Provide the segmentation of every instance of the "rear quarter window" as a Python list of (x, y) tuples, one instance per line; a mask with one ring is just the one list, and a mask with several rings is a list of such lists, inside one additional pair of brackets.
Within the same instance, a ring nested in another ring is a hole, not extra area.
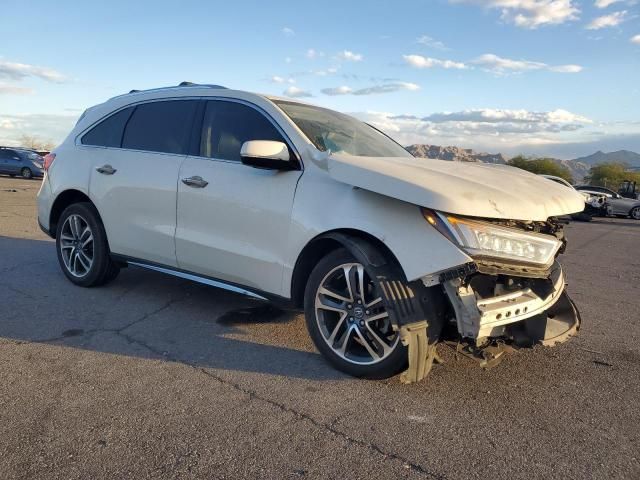
[(134, 109), (133, 106), (120, 111), (110, 116), (94, 127), (82, 137), (81, 143), (84, 145), (90, 145), (106, 147), (121, 147), (124, 129), (126, 124)]
[(160, 101), (138, 105), (126, 125), (121, 148), (178, 154), (187, 154), (194, 114), (197, 106), (197, 100), (172, 100), (170, 101)]

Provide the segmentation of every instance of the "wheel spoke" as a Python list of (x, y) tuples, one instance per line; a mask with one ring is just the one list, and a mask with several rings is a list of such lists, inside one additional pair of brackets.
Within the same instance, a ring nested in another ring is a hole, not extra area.
[(347, 303), (351, 301), (350, 299), (339, 294), (323, 286), (322, 285), (318, 291), (319, 294), (323, 295), (340, 300), (342, 302)]
[(73, 258), (72, 263), (72, 273), (76, 274), (78, 273), (78, 269), (77, 265), (78, 261), (78, 255), (77, 251), (73, 250), (75, 251), (72, 253)]
[(379, 336), (371, 326), (369, 323), (366, 323), (366, 328), (369, 334), (374, 338), (376, 342), (378, 342), (383, 349), (383, 355), (387, 355), (389, 353), (390, 349), (389, 345)]
[(341, 316), (333, 330), (328, 339), (327, 339), (330, 345), (333, 345), (334, 342), (337, 334), (344, 323), (344, 321), (347, 317), (347, 313), (345, 312)]
[(350, 273), (352, 269), (352, 265), (347, 265), (343, 266), (344, 275), (347, 287), (347, 291), (349, 295), (349, 300), (350, 302), (354, 302), (355, 298), (353, 288), (352, 286), (351, 275)]
[(362, 301), (362, 303), (365, 303), (365, 295), (364, 274), (364, 269), (362, 265), (358, 264), (356, 267), (357, 273), (358, 287), (360, 298)]
[(72, 241), (74, 240), (73, 236), (65, 235), (67, 234), (62, 233), (60, 239), (61, 237), (61, 241)]
[(373, 349), (369, 343), (369, 342), (361, 332), (359, 329), (355, 329), (355, 331), (362, 344), (374, 360), (376, 360), (381, 358), (379, 354)]
[(346, 349), (353, 331), (355, 330), (355, 326), (351, 325), (352, 326), (349, 326), (344, 335), (341, 339), (341, 341), (337, 351), (344, 357), (346, 352)]
[(78, 249), (77, 253), (78, 259), (82, 265), (86, 272), (90, 269), (91, 265), (91, 260), (85, 253)]
[(367, 322), (370, 322), (386, 318), (390, 317), (389, 316), (388, 312), (384, 311), (382, 312), (377, 314), (369, 317), (367, 318)]
[(89, 231), (89, 236), (83, 241), (82, 246), (83, 248), (87, 246), (89, 243), (93, 242), (93, 237), (91, 233)]
[(378, 297), (370, 302), (371, 303), (365, 304), (366, 309), (367, 308), (369, 308), (375, 305), (376, 305), (382, 301), (382, 297)]
[(319, 297), (317, 297), (315, 306), (318, 309), (326, 310), (340, 313), (346, 315), (346, 310), (339, 305), (335, 304), (326, 303), (328, 299), (322, 299)]

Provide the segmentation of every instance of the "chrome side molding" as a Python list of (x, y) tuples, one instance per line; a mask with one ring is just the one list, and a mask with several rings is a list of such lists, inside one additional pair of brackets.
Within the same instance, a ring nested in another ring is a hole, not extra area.
[(132, 261), (127, 261), (128, 264), (156, 271), (200, 283), (238, 293), (258, 299), (268, 301), (267, 298), (245, 289), (224, 282), (219, 280), (214, 280), (194, 274), (171, 269), (169, 268)]

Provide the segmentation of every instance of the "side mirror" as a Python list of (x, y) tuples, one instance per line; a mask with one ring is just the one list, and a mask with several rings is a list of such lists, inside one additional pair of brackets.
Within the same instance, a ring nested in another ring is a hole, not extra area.
[(291, 170), (295, 168), (290, 161), (289, 149), (286, 144), (277, 141), (257, 140), (243, 142), (240, 154), (242, 163), (249, 166), (256, 168), (275, 170)]

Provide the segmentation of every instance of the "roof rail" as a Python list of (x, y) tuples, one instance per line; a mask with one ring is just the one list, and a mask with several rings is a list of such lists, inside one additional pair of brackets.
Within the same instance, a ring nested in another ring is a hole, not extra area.
[(195, 86), (206, 87), (213, 88), (226, 89), (228, 88), (220, 85), (210, 84), (198, 84), (193, 82), (187, 81), (183, 81), (178, 85), (178, 87), (191, 86)]

